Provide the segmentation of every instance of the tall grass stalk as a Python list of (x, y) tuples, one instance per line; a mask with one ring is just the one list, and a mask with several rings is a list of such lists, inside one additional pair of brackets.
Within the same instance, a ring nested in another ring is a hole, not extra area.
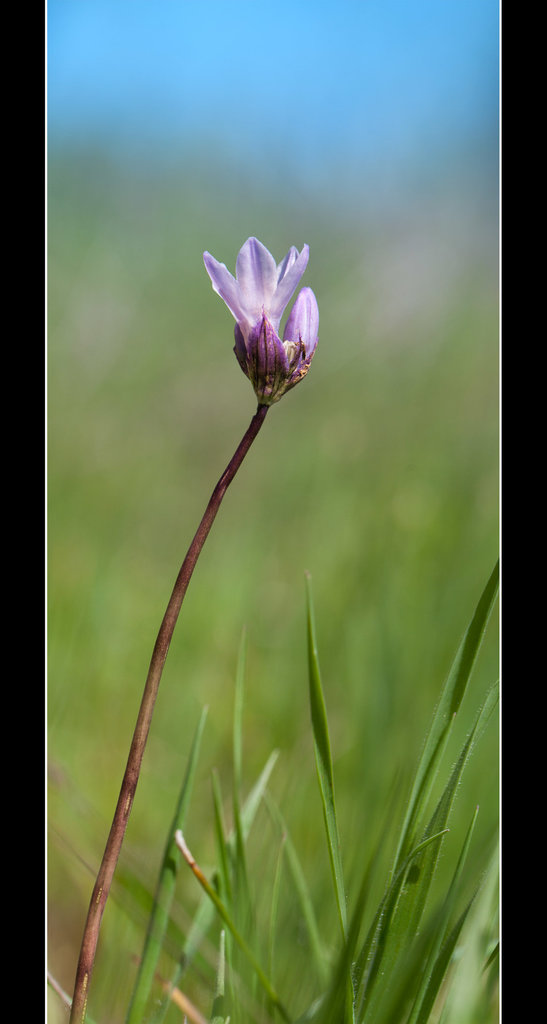
[(92, 893), (84, 929), (75, 980), (70, 1019), (70, 1024), (84, 1024), (87, 1002), (102, 918), (122, 845), (135, 794), (162, 673), (173, 634), (187, 589), (197, 561), (228, 487), (236, 474), (263, 424), (269, 406), (259, 404), (249, 426), (228, 465), (214, 489), (204, 514), (180, 569), (156, 640), (116, 808), (104, 853)]

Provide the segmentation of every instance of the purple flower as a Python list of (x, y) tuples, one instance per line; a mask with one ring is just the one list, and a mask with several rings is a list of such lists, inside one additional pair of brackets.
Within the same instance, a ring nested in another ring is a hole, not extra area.
[(317, 302), (311, 289), (305, 286), (297, 296), (283, 333), (283, 341), (278, 335), (281, 318), (307, 266), (310, 250), (306, 244), (300, 253), (293, 245), (280, 264), (276, 265), (274, 258), (261, 242), (251, 236), (242, 247), (236, 260), (236, 279), (226, 267), (205, 251), (203, 258), (214, 289), (220, 295), (235, 318), (235, 353), (242, 369), (253, 385), (259, 404), (270, 405), (277, 401), (306, 375), (317, 344), (319, 316)]

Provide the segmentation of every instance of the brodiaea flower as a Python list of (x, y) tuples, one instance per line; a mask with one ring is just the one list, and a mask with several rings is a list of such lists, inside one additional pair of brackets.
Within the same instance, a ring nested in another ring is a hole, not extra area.
[(281, 318), (307, 266), (310, 250), (306, 244), (300, 253), (295, 247), (291, 248), (281, 263), (277, 265), (272, 255), (256, 238), (250, 237), (242, 247), (236, 260), (236, 279), (226, 267), (205, 251), (204, 262), (215, 291), (220, 295), (235, 318), (235, 353), (242, 369), (251, 381), (260, 404), (269, 405), (279, 400), (285, 392), (295, 386), (307, 373), (317, 344), (319, 316), (317, 302), (311, 288), (305, 287), (299, 292), (285, 327), (282, 341), (278, 334)]

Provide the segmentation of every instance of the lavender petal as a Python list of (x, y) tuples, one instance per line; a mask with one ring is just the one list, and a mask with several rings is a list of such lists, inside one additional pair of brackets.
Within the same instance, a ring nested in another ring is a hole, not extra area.
[(294, 345), (301, 343), (304, 349), (304, 358), (309, 362), (315, 350), (318, 338), (319, 318), (319, 312), (316, 298), (310, 287), (304, 287), (298, 295), (284, 330), (283, 340)]
[(268, 310), (277, 282), (277, 268), (273, 257), (263, 244), (252, 236), (243, 245), (238, 255), (236, 265), (236, 276), (243, 303), (250, 321), (258, 319), (264, 309)]
[(282, 262), (277, 266), (277, 283), (278, 285), (295, 262), (299, 254), (296, 247), (292, 246)]
[(246, 311), (238, 284), (225, 265), (219, 262), (206, 251), (203, 255), (205, 267), (212, 283), (213, 289), (218, 293), (230, 310), (237, 322), (246, 318)]
[(283, 313), (295, 290), (306, 268), (309, 258), (309, 248), (306, 244), (300, 253), (291, 265), (286, 268), (283, 276), (280, 280), (269, 306), (269, 314), (272, 325), (277, 329)]

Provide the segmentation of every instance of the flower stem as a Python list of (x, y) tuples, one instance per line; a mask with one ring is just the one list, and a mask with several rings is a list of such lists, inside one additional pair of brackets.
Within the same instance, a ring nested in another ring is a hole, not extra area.
[(162, 672), (182, 603), (198, 558), (228, 487), (242, 463), (263, 423), (269, 406), (259, 404), (248, 428), (233, 456), (214, 489), (204, 514), (180, 569), (155, 643), (119, 796), (103, 857), (93, 890), (83, 934), (72, 1002), (70, 1024), (83, 1024), (102, 917), (131, 811)]

